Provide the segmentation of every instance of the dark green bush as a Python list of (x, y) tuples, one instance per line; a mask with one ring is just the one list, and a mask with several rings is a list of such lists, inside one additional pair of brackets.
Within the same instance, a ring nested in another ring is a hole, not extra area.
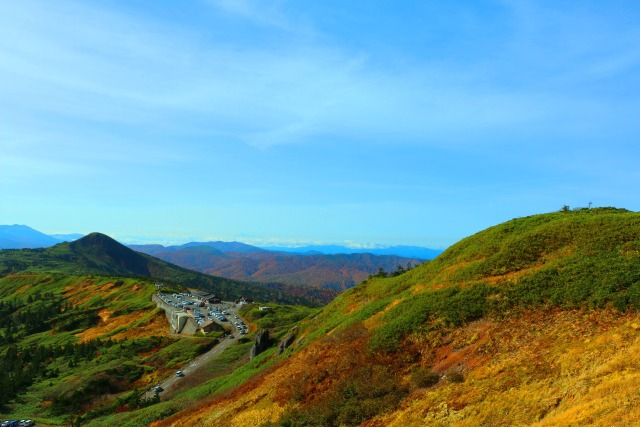
[(464, 377), (462, 373), (457, 371), (451, 371), (446, 374), (446, 378), (448, 382), (455, 383), (460, 383), (464, 382)]
[(411, 380), (416, 386), (424, 388), (432, 387), (440, 381), (440, 375), (432, 371), (428, 368), (420, 368), (411, 375)]
[(442, 319), (446, 324), (455, 326), (484, 317), (489, 307), (487, 298), (497, 291), (484, 283), (478, 283), (463, 289), (455, 286), (435, 291), (427, 292), (413, 296), (394, 307), (384, 316), (385, 324), (374, 331), (370, 343), (373, 351), (393, 352), (397, 349), (401, 341), (408, 333), (421, 329), (428, 320)]

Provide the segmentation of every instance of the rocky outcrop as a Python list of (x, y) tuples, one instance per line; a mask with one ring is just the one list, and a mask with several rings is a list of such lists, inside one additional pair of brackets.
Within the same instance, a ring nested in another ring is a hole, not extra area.
[(257, 333), (254, 345), (251, 347), (249, 356), (251, 360), (252, 359), (264, 351), (270, 346), (271, 342), (269, 335), (269, 330), (262, 330)]
[(297, 333), (297, 327), (294, 327), (289, 334), (287, 334), (281, 342), (280, 342), (278, 350), (278, 355), (281, 355), (285, 350), (287, 348), (293, 343), (296, 337)]

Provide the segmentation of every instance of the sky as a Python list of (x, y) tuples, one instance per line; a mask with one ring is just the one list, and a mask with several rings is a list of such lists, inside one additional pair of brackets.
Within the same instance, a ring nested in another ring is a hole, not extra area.
[(0, 224), (25, 224), (48, 234), (102, 232), (126, 243), (182, 243), (195, 240), (235, 240), (253, 244), (339, 243), (353, 246), (408, 245), (443, 248), (486, 228), (514, 218), (590, 204), (640, 210), (640, 3), (635, 0), (538, 0), (368, 1), (309, 0), (53, 1), (0, 0)]

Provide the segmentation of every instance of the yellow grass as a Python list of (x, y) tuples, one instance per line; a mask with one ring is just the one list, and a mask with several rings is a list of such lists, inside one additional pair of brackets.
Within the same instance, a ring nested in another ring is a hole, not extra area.
[[(98, 338), (110, 333), (119, 328), (126, 327), (123, 331), (116, 334), (110, 338), (117, 340), (126, 338), (129, 339), (150, 336), (165, 336), (169, 335), (169, 325), (164, 314), (160, 312), (154, 315), (147, 313), (135, 312), (114, 317), (110, 316), (108, 310), (102, 310), (99, 314), (102, 319), (98, 325), (88, 329), (76, 335), (81, 341), (86, 341)], [(134, 327), (127, 327), (139, 321), (141, 316), (146, 314), (151, 318), (144, 324), (139, 324)]]
[[(464, 383), (452, 383), (442, 380), (435, 386), (427, 389), (413, 387), (409, 395), (395, 411), (381, 415), (362, 424), (369, 427), (446, 426), (577, 426), (586, 425), (609, 426), (640, 426), (640, 314), (622, 314), (613, 310), (595, 311), (534, 311), (498, 321), (484, 320), (472, 323), (439, 338), (436, 344), (424, 340), (424, 346), (435, 345), (415, 362), (442, 374), (452, 371), (463, 371)], [(339, 371), (335, 367), (362, 345), (336, 337), (314, 343), (278, 363), (272, 371), (198, 407), (156, 423), (156, 427), (191, 425), (198, 426), (221, 425), (237, 426), (260, 425), (269, 421), (276, 422), (285, 411), (298, 404), (291, 401), (291, 385), (314, 373)], [(307, 389), (311, 396), (323, 394), (322, 384)]]
[[(470, 340), (469, 345), (459, 351), (471, 358), (478, 356), (482, 362), (476, 367), (463, 363), (466, 379), (462, 384), (441, 384), (429, 390), (418, 390), (411, 394), (398, 411), (381, 416), (365, 424), (371, 426), (419, 426), (423, 425), (480, 426), (528, 425), (543, 426), (595, 425), (610, 426), (640, 426), (640, 334), (631, 325), (640, 320), (637, 315), (624, 315), (611, 311), (597, 313), (558, 312), (533, 314), (491, 325), (487, 331), (491, 338)], [(459, 332), (473, 335), (477, 325), (471, 324)]]

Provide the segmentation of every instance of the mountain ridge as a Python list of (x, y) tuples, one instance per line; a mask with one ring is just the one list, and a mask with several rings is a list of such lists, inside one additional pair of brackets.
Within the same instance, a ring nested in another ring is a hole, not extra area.
[[(422, 247), (401, 245), (369, 248), (353, 248), (337, 245), (312, 245), (296, 247), (277, 246), (265, 247), (260, 247), (236, 241), (227, 242), (221, 241), (206, 241), (202, 242), (194, 241), (178, 245), (171, 245), (165, 246), (158, 244), (128, 244), (132, 249), (152, 255), (155, 251), (168, 252), (193, 247), (205, 246), (215, 248), (221, 252), (250, 253), (268, 251), (282, 253), (317, 254), (336, 254), (369, 253), (376, 255), (395, 255), (409, 258), (426, 259), (432, 259), (441, 254), (442, 250)], [(46, 234), (25, 225), (0, 225), (0, 249), (13, 249), (49, 247), (58, 243), (78, 240), (86, 235), (76, 233), (58, 234)]]
[(222, 252), (209, 246), (191, 246), (171, 247), (166, 252), (161, 250), (162, 246), (153, 245), (152, 247), (131, 246), (164, 260), (180, 266), (209, 274), (237, 280), (286, 283), (292, 285), (305, 286), (338, 290), (343, 290), (354, 286), (371, 275), (378, 273), (381, 269), (390, 273), (394, 272), (399, 268), (410, 268), (423, 262), (424, 260), (390, 255), (354, 254), (314, 254), (281, 253), (263, 250), (255, 252), (236, 252), (230, 251)]

